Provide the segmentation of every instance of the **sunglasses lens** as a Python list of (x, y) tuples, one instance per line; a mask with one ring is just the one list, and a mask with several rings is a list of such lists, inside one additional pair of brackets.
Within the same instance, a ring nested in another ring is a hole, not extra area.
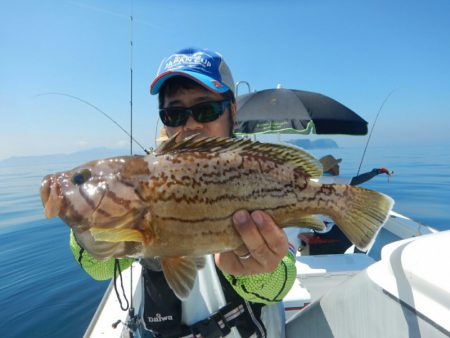
[(159, 113), (162, 121), (164, 125), (171, 127), (177, 127), (185, 124), (187, 120), (189, 113), (184, 109), (161, 109)]
[(160, 109), (159, 113), (162, 121), (164, 125), (171, 127), (176, 127), (184, 125), (187, 121), (190, 114), (192, 114), (194, 120), (200, 123), (204, 123), (211, 122), (215, 120), (221, 116), (228, 105), (230, 101), (226, 100), (225, 101), (201, 103), (190, 108), (174, 108)]
[(196, 121), (202, 123), (210, 122), (216, 120), (223, 112), (223, 105), (219, 102), (208, 102), (210, 103), (201, 104), (196, 106), (192, 108), (193, 116)]

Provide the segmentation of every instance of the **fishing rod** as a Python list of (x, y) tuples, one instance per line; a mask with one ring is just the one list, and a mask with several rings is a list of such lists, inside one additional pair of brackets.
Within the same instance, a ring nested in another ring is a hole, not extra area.
[(366, 153), (371, 137), (372, 134), (378, 118), (380, 114), (382, 109), (389, 98), (393, 93), (394, 91), (393, 89), (386, 97), (382, 103), (380, 107), (376, 116), (370, 132), (365, 146), (361, 160), (359, 166), (356, 176), (358, 176), (360, 172), (361, 167)]
[(133, 121), (133, 1), (131, 0), (130, 7), (130, 155), (133, 155)]
[(41, 93), (36, 96), (56, 95), (68, 97), (79, 101), (91, 107), (102, 114), (111, 121), (117, 126), (126, 134), (131, 137), (130, 138), (130, 142), (134, 141), (147, 155), (151, 152), (148, 150), (143, 146), (126, 130), (117, 122), (111, 117), (109, 115), (93, 104), (77, 96), (61, 92), (48, 92), (46, 93)]
[[(134, 154), (132, 145), (134, 140), (133, 136), (133, 0), (131, 0), (130, 3), (130, 155)], [(133, 295), (133, 264), (131, 264), (130, 269), (130, 305), (128, 311), (128, 318), (124, 324), (128, 329), (130, 338), (133, 338), (138, 329), (140, 322), (134, 308)], [(118, 262), (117, 258), (115, 262)], [(146, 151), (147, 155), (149, 153)]]

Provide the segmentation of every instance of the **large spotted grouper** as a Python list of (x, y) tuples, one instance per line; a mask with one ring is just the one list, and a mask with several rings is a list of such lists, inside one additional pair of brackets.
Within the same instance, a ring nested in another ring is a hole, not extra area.
[(125, 156), (93, 161), (68, 171), (46, 176), (41, 183), (41, 196), (47, 218), (58, 216), (71, 227), (78, 243), (95, 257), (100, 259), (112, 257), (159, 257), (164, 274), (170, 286), (180, 299), (186, 298), (191, 290), (204, 255), (232, 250), (243, 244), (232, 223), (232, 215), (238, 210), (262, 210), (268, 213), (280, 227), (307, 227), (320, 230), (324, 225), (315, 215), (324, 215), (330, 217), (360, 250), (368, 247), (387, 218), (393, 204), (392, 198), (377, 192), (348, 185), (320, 184), (314, 180), (322, 175), (321, 165), (312, 155), (298, 148), (228, 138), (191, 138), (178, 143), (172, 137), (154, 153), (146, 156)]

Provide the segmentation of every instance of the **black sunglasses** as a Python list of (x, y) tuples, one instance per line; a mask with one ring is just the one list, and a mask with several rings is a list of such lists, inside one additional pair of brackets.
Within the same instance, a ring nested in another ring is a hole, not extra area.
[(230, 100), (222, 100), (224, 101), (205, 102), (195, 105), (189, 108), (173, 107), (161, 109), (159, 110), (159, 114), (162, 121), (165, 126), (174, 127), (178, 127), (184, 125), (187, 121), (190, 114), (196, 122), (203, 123), (211, 122), (217, 119), (223, 114), (225, 110), (230, 104)]

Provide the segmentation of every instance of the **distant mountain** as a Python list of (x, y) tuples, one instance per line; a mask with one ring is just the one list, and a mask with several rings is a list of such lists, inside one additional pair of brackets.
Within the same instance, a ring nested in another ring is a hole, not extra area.
[(340, 147), (338, 145), (334, 140), (330, 139), (319, 139), (315, 140), (301, 139), (297, 139), (293, 140), (289, 140), (285, 142), (301, 147), (305, 149), (335, 149)]
[(114, 149), (103, 147), (99, 147), (77, 152), (66, 154), (35, 155), (31, 156), (14, 156), (0, 161), (0, 165), (5, 166), (15, 165), (38, 164), (52, 163), (69, 160), (79, 164), (92, 160), (116, 156), (129, 155), (129, 150), (125, 149)]
[[(129, 155), (129, 149), (113, 149), (104, 147), (100, 147), (66, 154), (61, 153), (59, 154), (40, 155), (26, 156), (14, 156), (0, 161), (0, 166), (9, 166), (33, 164), (34, 165), (63, 162), (69, 162), (75, 165), (81, 164), (85, 162), (97, 159), (126, 155)], [(295, 140), (289, 140), (285, 142), (307, 149), (339, 148), (336, 142), (330, 139), (320, 139), (314, 140), (299, 139)]]

